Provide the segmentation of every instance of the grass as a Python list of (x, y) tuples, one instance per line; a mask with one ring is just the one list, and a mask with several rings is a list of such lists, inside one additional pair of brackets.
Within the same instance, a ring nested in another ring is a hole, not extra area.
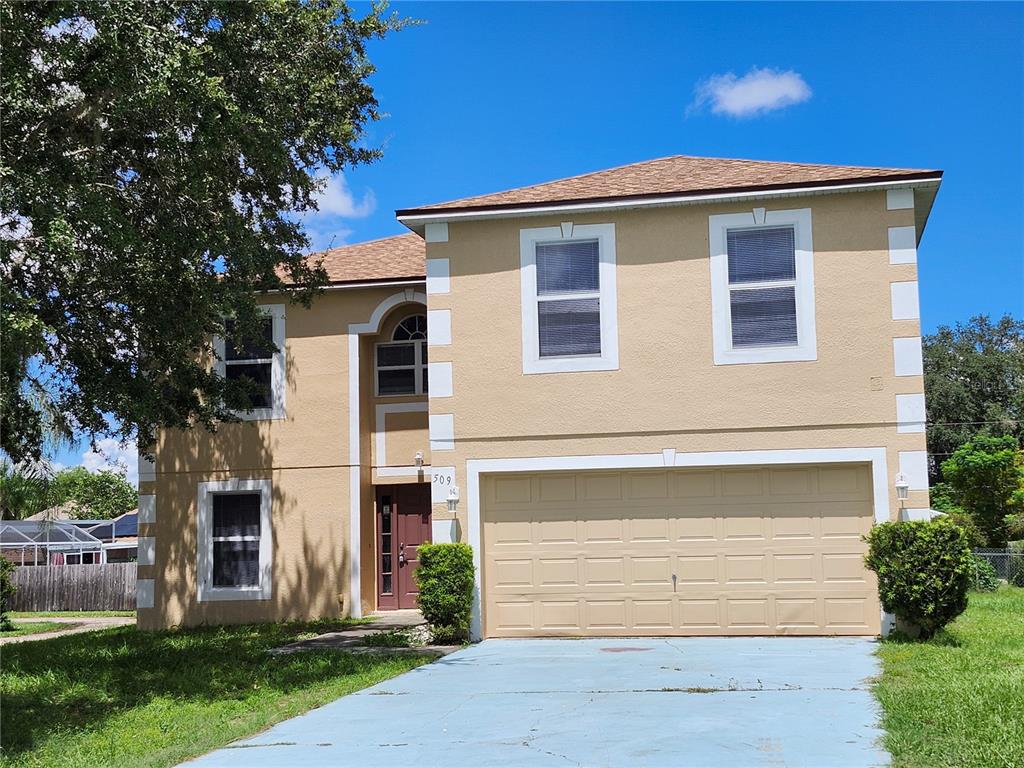
[(8, 615), (12, 618), (80, 618), (103, 617), (133, 617), (136, 615), (135, 611), (41, 611), (39, 612), (9, 612)]
[(1024, 765), (1024, 589), (1005, 587), (994, 593), (971, 593), (967, 611), (952, 624), (926, 643), (895, 639), (883, 641), (879, 651), (884, 673), (875, 689), (884, 711), (883, 725), (887, 732), (886, 745), (893, 756), (894, 768), (1010, 768)]
[(406, 630), (391, 630), (380, 632), (366, 636), (362, 640), (363, 645), (371, 647), (398, 648), (407, 648), (412, 646), (412, 638), (410, 632)]
[(28, 622), (20, 621), (18, 622), (12, 622), (14, 629), (5, 631), (0, 630), (0, 637), (13, 637), (31, 634), (50, 632), (60, 629), (69, 629), (78, 625), (59, 622), (49, 622), (45, 621), (35, 622)]
[(171, 766), (342, 696), (406, 671), (429, 660), (421, 655), (350, 654), (333, 649), (272, 656), (267, 651), (309, 633), (341, 629), (342, 621), (308, 623), (270, 624), (143, 633), (130, 626), (4, 647), (0, 684), (0, 743), (3, 749), (0, 765), (16, 768), (31, 766)]

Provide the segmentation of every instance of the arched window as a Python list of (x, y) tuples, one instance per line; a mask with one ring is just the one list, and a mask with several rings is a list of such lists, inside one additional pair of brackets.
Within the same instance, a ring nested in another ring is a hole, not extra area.
[(422, 340), (426, 340), (427, 325), (425, 315), (414, 315), (403, 320), (396, 328), (393, 334), (393, 341)]
[(427, 357), (427, 330), (426, 315), (420, 314), (406, 317), (396, 326), (391, 342), (383, 342), (376, 345), (376, 395), (383, 396), (428, 394)]

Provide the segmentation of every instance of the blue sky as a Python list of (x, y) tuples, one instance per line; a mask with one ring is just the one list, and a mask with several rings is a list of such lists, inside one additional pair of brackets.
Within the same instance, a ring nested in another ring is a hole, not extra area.
[[(590, 4), (394, 3), (395, 11), (424, 21), (371, 45), (369, 54), (379, 70), (372, 80), (386, 118), (372, 127), (367, 141), (384, 149), (384, 159), (333, 180), (321, 216), (309, 222), (318, 244), (353, 242), (404, 232), (393, 216), (394, 209), (488, 192), (673, 154), (942, 169), (946, 175), (919, 253), (923, 331), (981, 314), (1024, 313), (1024, 4)], [(81, 461), (80, 449), (57, 457), (66, 465)], [(742, 114), (757, 103), (779, 108)], [(699, 91), (710, 98), (697, 105)]]

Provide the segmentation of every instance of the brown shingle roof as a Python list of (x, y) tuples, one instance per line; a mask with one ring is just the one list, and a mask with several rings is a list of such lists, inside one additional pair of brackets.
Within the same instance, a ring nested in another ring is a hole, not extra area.
[(334, 248), (324, 252), (310, 254), (309, 259), (314, 262), (321, 260), (331, 283), (352, 283), (378, 281), (394, 281), (425, 278), (425, 244), (421, 237), (413, 233), (401, 235)]
[(845, 182), (941, 178), (941, 171), (915, 169), (844, 166), (682, 156), (673, 156), (619, 167), (506, 191), (397, 211), (398, 216), (448, 211), (497, 209), (544, 204), (565, 204), (603, 200), (627, 200), (631, 198), (649, 198), (746, 190), (766, 190), (813, 186), (827, 186)]

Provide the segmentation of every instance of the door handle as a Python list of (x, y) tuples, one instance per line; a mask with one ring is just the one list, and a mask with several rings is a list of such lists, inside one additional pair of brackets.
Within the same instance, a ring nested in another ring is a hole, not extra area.
[(406, 563), (406, 559), (404, 554), (404, 550), (405, 546), (404, 543), (400, 543), (399, 550), (399, 555), (398, 560), (400, 567)]

